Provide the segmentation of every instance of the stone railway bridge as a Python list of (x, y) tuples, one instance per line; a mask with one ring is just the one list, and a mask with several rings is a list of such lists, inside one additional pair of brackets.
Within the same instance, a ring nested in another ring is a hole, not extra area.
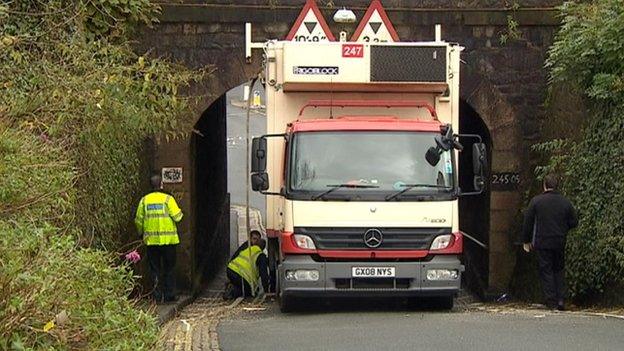
[[(480, 292), (497, 293), (508, 289), (518, 250), (515, 244), (521, 221), (520, 213), (523, 203), (523, 194), (533, 181), (532, 171), (534, 163), (529, 147), (540, 139), (540, 122), (544, 118), (547, 74), (543, 67), (548, 48), (553, 41), (559, 22), (555, 8), (561, 1), (516, 0), (518, 8), (510, 11), (508, 1), (482, 0), (451, 1), (447, 0), (384, 0), (383, 4), (401, 39), (405, 41), (433, 40), (435, 23), (443, 24), (443, 40), (461, 43), (464, 47), (461, 86), (461, 130), (481, 134), (490, 147), (491, 183), (486, 194), (461, 200), (462, 213), (461, 228), (489, 245), (487, 251), (467, 241), (465, 257), (470, 285)], [(144, 28), (137, 35), (137, 50), (159, 56), (165, 56), (193, 68), (211, 66), (216, 70), (214, 75), (192, 89), (193, 94), (205, 95), (205, 101), (196, 114), (195, 132), (186, 139), (172, 142), (156, 142), (153, 152), (152, 167), (184, 167), (183, 183), (170, 185), (187, 215), (180, 228), (183, 236), (178, 262), (179, 286), (193, 290), (224, 261), (228, 251), (228, 235), (229, 217), (227, 190), (225, 92), (247, 81), (259, 71), (261, 64), (259, 56), (249, 65), (244, 62), (244, 22), (252, 22), (254, 41), (285, 37), (306, 0), (238, 0), (189, 1), (171, 0), (161, 2), (163, 12), (159, 24), (150, 29)], [(337, 7), (348, 6), (360, 20), (370, 0), (317, 0), (318, 4), (336, 37), (340, 29), (331, 19)], [(501, 43), (501, 35), (507, 33), (509, 17), (518, 23), (520, 38)]]

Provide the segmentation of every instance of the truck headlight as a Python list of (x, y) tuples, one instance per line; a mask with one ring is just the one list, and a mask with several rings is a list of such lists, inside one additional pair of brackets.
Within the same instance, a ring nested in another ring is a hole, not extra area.
[(429, 269), (426, 274), (427, 280), (454, 280), (458, 279), (459, 275), (459, 274), (458, 270), (440, 269)]
[(439, 250), (444, 249), (448, 247), (452, 244), (453, 240), (453, 235), (451, 234), (447, 234), (445, 235), (441, 235), (436, 237), (433, 241), (430, 247), (430, 250)]
[(307, 235), (295, 234), (294, 237), (295, 242), (298, 247), (304, 249), (309, 249), (313, 250), (316, 249), (315, 245), (312, 239), (308, 236)]
[(285, 273), (285, 279), (291, 281), (319, 281), (319, 274), (318, 270), (287, 270)]

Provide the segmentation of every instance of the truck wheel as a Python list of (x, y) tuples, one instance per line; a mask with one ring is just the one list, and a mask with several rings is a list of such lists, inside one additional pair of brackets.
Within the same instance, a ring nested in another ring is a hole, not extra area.
[(281, 289), (281, 280), (278, 276), (277, 281), (277, 286), (276, 286), (278, 305), (279, 303), (280, 312), (285, 313), (292, 312), (293, 310), (293, 303), (294, 298), (292, 297), (285, 297)]
[(279, 299), (279, 307), (281, 312), (284, 313), (293, 312), (295, 309), (295, 303), (294, 298), (290, 297), (286, 297), (282, 295), (280, 295), (278, 301)]
[(440, 308), (438, 309), (445, 310), (452, 310), (452, 309), (454, 305), (454, 297), (452, 296), (443, 296), (441, 297), (436, 298), (436, 306)]
[(409, 297), (407, 300), (407, 304), (408, 308), (412, 309), (421, 310), (451, 310), (454, 305), (454, 301), (453, 296), (446, 296), (424, 297)]
[(277, 286), (277, 267), (279, 263), (279, 241), (275, 238), (269, 238), (267, 247), (268, 251), (269, 285), (269, 291), (274, 293), (278, 291)]

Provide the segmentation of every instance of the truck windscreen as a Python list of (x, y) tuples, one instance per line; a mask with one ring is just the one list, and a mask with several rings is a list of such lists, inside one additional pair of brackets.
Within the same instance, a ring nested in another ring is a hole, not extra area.
[[(289, 170), (289, 192), (296, 194), (305, 194), (312, 195), (327, 191), (329, 187), (338, 184), (353, 184), (353, 187), (343, 186), (331, 194), (357, 194), (364, 197), (375, 197), (380, 199), (410, 187), (409, 191), (402, 192), (401, 197), (449, 194), (454, 185), (453, 164), (453, 156), (451, 151), (442, 152), (439, 164), (433, 167), (425, 159), (425, 154), (428, 148), (435, 145), (434, 137), (437, 133), (429, 132), (381, 131), (333, 131), (329, 132), (297, 132), (292, 140), (291, 159)], [(361, 187), (357, 185), (371, 185), (371, 187)], [(423, 186), (412, 186), (416, 184)]]

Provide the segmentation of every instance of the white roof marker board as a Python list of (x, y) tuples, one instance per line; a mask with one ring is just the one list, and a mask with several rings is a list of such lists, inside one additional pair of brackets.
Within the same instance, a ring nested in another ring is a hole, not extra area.
[(400, 41), (398, 35), (379, 0), (373, 0), (370, 5), (351, 38), (351, 42), (396, 42)]
[(330, 30), (328, 25), (314, 0), (307, 0), (303, 8), (293, 26), (287, 36), (285, 40), (295, 41), (322, 42), (335, 41), (335, 38)]

